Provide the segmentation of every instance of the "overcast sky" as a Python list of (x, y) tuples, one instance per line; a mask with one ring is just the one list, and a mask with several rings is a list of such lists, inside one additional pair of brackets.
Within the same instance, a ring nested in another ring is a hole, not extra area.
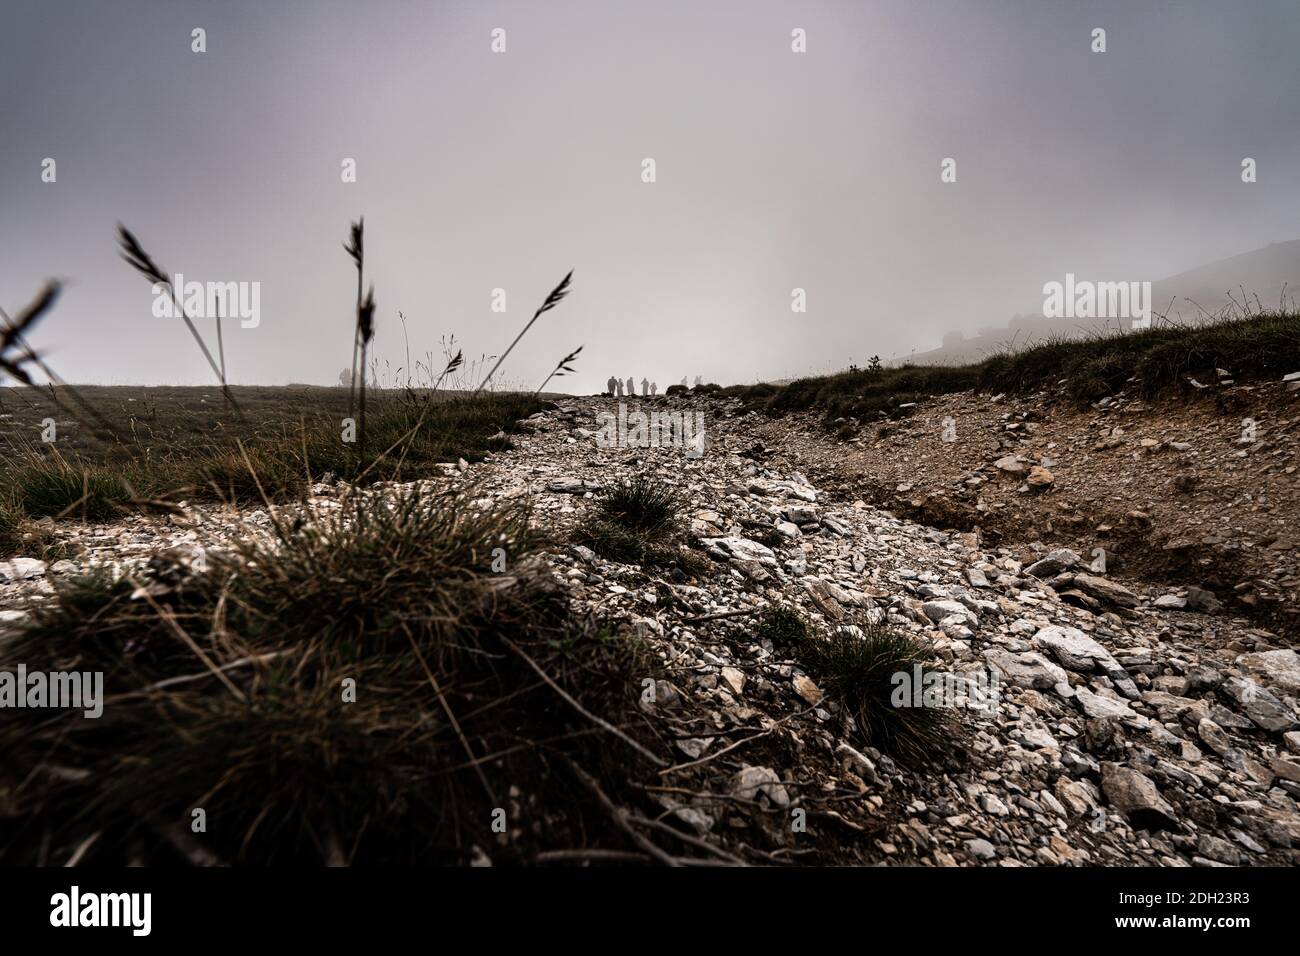
[[(512, 381), (535, 388), (563, 353), (585, 345), (568, 390), (599, 391), (610, 374), (656, 379), (661, 389), (687, 375), (725, 383), (785, 377), (935, 347), (944, 332), (996, 323), (1042, 303), (1041, 286), (1070, 272), (1100, 280), (1151, 280), (1300, 234), (1300, 4), (1293, 0), (1239, 2), (1026, 0), (787, 2), (697, 0), (526, 2), (5, 0), (0, 29), (0, 304), (13, 313), (52, 275), (71, 285), (34, 340), (68, 381), (102, 383), (206, 383), (212, 375), (179, 320), (153, 317), (149, 286), (117, 257), (113, 227), (123, 221), (165, 268), (197, 280), (260, 282), (261, 325), (225, 327), (231, 381), (242, 383), (334, 382), (350, 360), (355, 274), (341, 246), (351, 219), (366, 216), (368, 275), (377, 288), (379, 353), (395, 367), (405, 363), (399, 308), (417, 357), (454, 332), (469, 356), (501, 351), (564, 272), (575, 269), (572, 296), (541, 319), (504, 368)], [(1258, 182), (1242, 184), (1239, 165), (1247, 155), (1258, 162)], [(957, 183), (939, 181), (943, 158), (956, 159)], [(791, 289), (806, 289), (807, 313), (791, 312)], [(207, 53), (191, 52), (193, 28), (206, 29)], [(1106, 29), (1106, 53), (1090, 52), (1094, 27)], [(341, 182), (341, 162), (356, 159), (357, 183)], [(491, 311), (493, 288), (506, 289), (507, 313)], [(807, 53), (791, 52), (793, 29), (806, 30)], [(44, 158), (56, 160), (57, 182), (41, 182)], [(506, 53), (491, 52), (493, 29), (505, 29)], [(657, 182), (641, 182), (644, 158), (655, 159)]]

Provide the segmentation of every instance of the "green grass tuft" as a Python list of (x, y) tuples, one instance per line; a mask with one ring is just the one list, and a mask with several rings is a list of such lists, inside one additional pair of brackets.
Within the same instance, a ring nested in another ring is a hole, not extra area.
[(910, 766), (923, 766), (948, 750), (956, 727), (953, 711), (932, 707), (895, 707), (891, 700), (894, 690), (893, 675), (900, 672), (911, 673), (915, 665), (928, 663), (927, 651), (909, 635), (888, 628), (868, 627), (860, 635), (843, 628), (826, 635), (810, 635), (797, 646), (796, 659), (823, 690), (841, 703), (854, 719), (864, 741)]
[(803, 616), (793, 609), (782, 606), (776, 606), (766, 610), (760, 617), (755, 630), (758, 638), (770, 640), (775, 648), (787, 648), (800, 646), (810, 635), (809, 627)]
[(602, 491), (596, 508), (574, 532), (574, 540), (607, 559), (630, 564), (672, 564), (675, 558), (666, 547), (676, 530), (678, 518), (675, 490), (655, 479), (642, 474), (614, 485)]
[(575, 541), (588, 547), (597, 554), (607, 559), (627, 564), (642, 564), (647, 556), (647, 545), (644, 535), (606, 520), (596, 519), (589, 521), (579, 528), (575, 534)]
[(604, 491), (600, 498), (599, 511), (606, 521), (645, 535), (658, 535), (668, 531), (676, 520), (678, 515), (675, 490), (648, 475), (638, 475), (631, 479), (617, 484)]
[(96, 521), (106, 520), (119, 516), (132, 496), (122, 474), (112, 469), (86, 462), (77, 457), (66, 457), (54, 451), (43, 453), (32, 450), (22, 455), (5, 469), (4, 478), (10, 489), (17, 509), (30, 517), (61, 516)]

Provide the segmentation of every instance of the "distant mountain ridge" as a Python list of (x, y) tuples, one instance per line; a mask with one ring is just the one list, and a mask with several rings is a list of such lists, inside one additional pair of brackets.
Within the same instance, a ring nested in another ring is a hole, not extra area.
[[(1195, 323), (1234, 308), (1233, 303), (1263, 310), (1278, 308), (1285, 289), (1286, 307), (1294, 309), (1300, 301), (1300, 239), (1277, 243), (1197, 267), (1151, 283), (1152, 310), (1175, 321)], [(1081, 335), (1093, 330), (1116, 327), (1116, 319), (1048, 319), (1036, 314), (1021, 314), (1010, 319), (1005, 327), (987, 326), (971, 337), (957, 331), (946, 334), (941, 347), (894, 360), (890, 363), (947, 364), (980, 360), (999, 349), (1022, 346), (1048, 338)]]

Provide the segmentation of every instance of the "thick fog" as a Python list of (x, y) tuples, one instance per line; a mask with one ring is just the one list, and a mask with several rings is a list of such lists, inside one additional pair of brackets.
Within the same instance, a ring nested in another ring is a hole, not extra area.
[[(1071, 273), (1105, 281), (1151, 281), (1300, 235), (1300, 5), (1293, 0), (1230, 2), (719, 2), (715, 0), (529, 2), (82, 2), (5, 0), (0, 48), (0, 304), (12, 314), (51, 276), (69, 282), (62, 300), (32, 338), (66, 380), (101, 383), (209, 383), (212, 374), (179, 319), (156, 316), (149, 284), (117, 257), (114, 226), (124, 222), (166, 270), (200, 281), (259, 283), (257, 325), (225, 324), (229, 377), (236, 383), (334, 382), (350, 360), (356, 275), (342, 247), (350, 220), (365, 215), (367, 279), (375, 284), (379, 353), (391, 371), (407, 363), (400, 309), (414, 359), (454, 333), (469, 358), (501, 352), (567, 270), (575, 269), (572, 295), (541, 318), (503, 368), (508, 381), (534, 389), (562, 356), (582, 344), (576, 374), (552, 384), (569, 391), (601, 391), (610, 374), (671, 384), (686, 376), (725, 383), (782, 378), (936, 348), (946, 332), (975, 330), (1042, 307), (1042, 285)], [(941, 181), (944, 159), (955, 160), (955, 182)], [(1256, 182), (1242, 182), (1245, 158), (1254, 159)], [(794, 289), (804, 290), (806, 312), (792, 311)], [(194, 29), (205, 30), (206, 52), (194, 52)], [(345, 160), (355, 160), (356, 182), (343, 182)], [(505, 312), (493, 311), (495, 289), (505, 290)]]

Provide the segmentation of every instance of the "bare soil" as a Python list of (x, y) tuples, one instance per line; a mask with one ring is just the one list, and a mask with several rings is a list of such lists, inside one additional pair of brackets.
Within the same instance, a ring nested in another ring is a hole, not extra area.
[[(766, 422), (759, 434), (790, 452), (790, 441), (799, 442), (798, 456), (819, 484), (932, 526), (977, 533), (992, 546), (1023, 546), (1030, 560), (1039, 546), (1072, 548), (1091, 562), (1104, 551), (1107, 570), (1146, 583), (1204, 587), (1235, 611), (1248, 613), (1294, 637), (1300, 630), (1300, 482), (1297, 475), (1297, 442), (1300, 437), (1300, 392), (1277, 383), (1251, 385), (1211, 385), (1190, 398), (1171, 397), (1155, 402), (1125, 398), (1084, 406), (1046, 396), (995, 396), (959, 393), (924, 401), (905, 419), (855, 428), (836, 425), (837, 440), (816, 415), (800, 414)], [(1036, 487), (1025, 480), (1034, 464), (1050, 471), (1051, 484)], [(1023, 473), (1007, 473), (993, 464), (1006, 456), (1020, 456)]]

